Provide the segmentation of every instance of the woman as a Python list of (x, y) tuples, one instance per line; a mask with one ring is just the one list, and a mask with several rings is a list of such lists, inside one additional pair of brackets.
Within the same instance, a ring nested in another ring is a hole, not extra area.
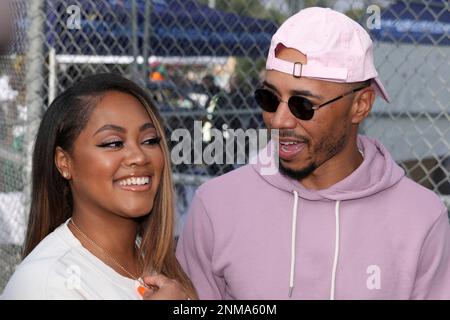
[(110, 74), (100, 74), (85, 78), (58, 96), (45, 113), (39, 129), (33, 156), (32, 200), (24, 254), (25, 258), (11, 278), (3, 294), (2, 299), (138, 299), (143, 296), (150, 299), (185, 299), (196, 298), (195, 290), (175, 258), (173, 233), (174, 221), (173, 196), (169, 153), (159, 115), (147, 94), (136, 84), (118, 75)]

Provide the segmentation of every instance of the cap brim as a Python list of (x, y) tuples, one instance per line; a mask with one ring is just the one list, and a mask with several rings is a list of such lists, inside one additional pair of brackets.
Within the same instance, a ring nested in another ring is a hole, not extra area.
[(391, 101), (389, 96), (381, 81), (377, 76), (376, 78), (374, 78), (372, 82), (372, 86), (378, 95), (380, 95), (386, 102), (390, 103)]

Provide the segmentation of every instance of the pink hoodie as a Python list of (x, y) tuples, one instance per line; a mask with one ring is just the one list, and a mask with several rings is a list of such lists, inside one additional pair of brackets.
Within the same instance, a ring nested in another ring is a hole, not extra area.
[(248, 165), (207, 182), (198, 188), (177, 248), (177, 256), (182, 266), (194, 283), (201, 299), (450, 299), (450, 231), (447, 209), (435, 194), (404, 176), (404, 171), (394, 162), (382, 143), (359, 135), (357, 144), (364, 155), (364, 162), (350, 175), (326, 190), (307, 190), (299, 183), (278, 173), (274, 175), (260, 175), (260, 165)]

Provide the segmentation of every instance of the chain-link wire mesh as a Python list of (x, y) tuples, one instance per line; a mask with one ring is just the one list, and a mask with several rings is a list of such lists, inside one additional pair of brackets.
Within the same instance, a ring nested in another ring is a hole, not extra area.
[[(374, 38), (376, 66), (392, 100), (391, 106), (378, 99), (371, 116), (360, 129), (363, 133), (381, 140), (413, 179), (436, 192), (449, 204), (450, 190), (450, 82), (450, 41), (449, 36), (450, 16), (448, 0), (411, 1), (403, 0), (366, 1), (358, 0), (334, 1), (250, 0), (38, 0), (11, 0), (16, 22), (15, 39), (11, 53), (0, 58), (0, 292), (18, 260), (25, 230), (30, 191), (30, 166), (33, 143), (43, 112), (56, 95), (82, 77), (90, 74), (110, 71), (120, 73), (136, 81), (149, 90), (165, 120), (168, 137), (177, 127), (194, 131), (194, 120), (201, 121), (204, 146), (209, 143), (211, 128), (223, 129), (224, 124), (231, 128), (263, 128), (261, 113), (254, 103), (252, 93), (262, 76), (271, 36), (282, 21), (301, 8), (315, 5), (332, 7), (345, 13), (361, 23)], [(182, 164), (173, 166), (180, 226), (195, 189), (201, 182), (234, 169), (239, 165)]]
[[(24, 208), (25, 198), (23, 191), (25, 182), (22, 175), (23, 171), (24, 147), (24, 134), (26, 127), (26, 116), (25, 63), (24, 54), (26, 46), (26, 31), (14, 22), (24, 21), (27, 10), (27, 4), (23, 1), (13, 2), (11, 9), (2, 5), (0, 17), (0, 44), (2, 53), (0, 53), (0, 292), (8, 277), (12, 274), (14, 267), (20, 260), (20, 253), (23, 237), (25, 214)], [(6, 25), (4, 20), (11, 18), (11, 31), (14, 30), (14, 35), (11, 39), (10, 46), (14, 49), (10, 50), (6, 45), (6, 38), (11, 33), (5, 34)]]

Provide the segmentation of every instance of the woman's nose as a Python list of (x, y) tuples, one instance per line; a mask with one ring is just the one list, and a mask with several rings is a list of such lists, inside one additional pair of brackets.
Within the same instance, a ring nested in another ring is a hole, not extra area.
[(149, 160), (149, 158), (140, 145), (135, 144), (127, 146), (127, 153), (125, 158), (124, 163), (127, 166), (131, 166), (135, 165), (140, 166), (147, 164)]

